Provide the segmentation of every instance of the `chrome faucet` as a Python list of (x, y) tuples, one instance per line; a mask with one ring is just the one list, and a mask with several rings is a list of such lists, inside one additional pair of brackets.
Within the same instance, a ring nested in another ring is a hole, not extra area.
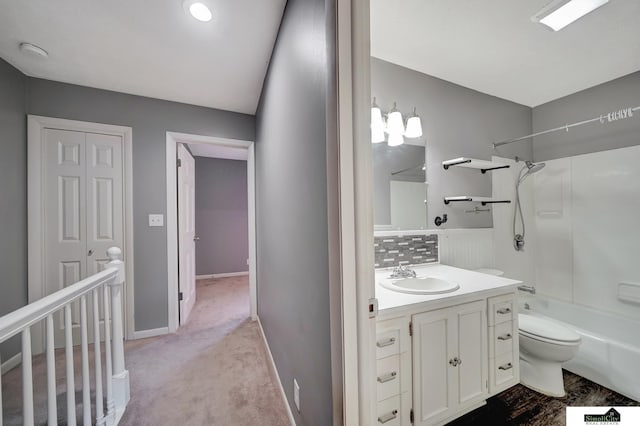
[(417, 275), (415, 271), (409, 266), (400, 265), (395, 267), (394, 268), (389, 278), (395, 279), (398, 278), (405, 278), (416, 277)]
[(534, 286), (521, 285), (517, 287), (518, 289), (518, 290), (530, 293), (531, 294), (535, 294), (536, 292), (536, 290)]

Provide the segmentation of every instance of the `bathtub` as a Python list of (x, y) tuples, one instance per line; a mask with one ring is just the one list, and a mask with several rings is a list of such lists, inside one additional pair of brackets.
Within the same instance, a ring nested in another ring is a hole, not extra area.
[[(586, 307), (539, 296), (521, 298), (520, 311), (548, 317), (567, 325), (581, 335), (582, 343), (575, 358), (564, 364), (563, 368), (626, 396), (636, 401), (640, 401), (640, 321), (608, 313), (602, 312)], [(524, 310), (524, 302), (529, 304), (530, 310)]]

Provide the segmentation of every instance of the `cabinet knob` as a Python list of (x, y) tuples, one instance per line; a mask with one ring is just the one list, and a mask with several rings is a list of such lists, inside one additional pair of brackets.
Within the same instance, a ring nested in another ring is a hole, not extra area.
[(378, 422), (382, 424), (386, 423), (397, 418), (398, 410), (394, 410), (386, 414), (382, 415), (378, 417)]
[(507, 333), (507, 334), (499, 336), (498, 335), (498, 340), (502, 340), (504, 341), (508, 340), (512, 338), (512, 335), (509, 333)]
[(449, 364), (455, 367), (461, 364), (463, 362), (458, 357), (454, 357), (454, 358), (449, 360)]
[(506, 370), (504, 371), (511, 369), (513, 367), (512, 363), (508, 363), (503, 365), (502, 365), (498, 367), (500, 370)]
[(384, 347), (392, 345), (395, 343), (396, 339), (395, 337), (391, 337), (383, 340), (381, 340), (376, 343), (377, 347), (381, 348)]
[(498, 309), (497, 312), (499, 314), (506, 314), (511, 313), (511, 309), (509, 308), (501, 308), (503, 309)]

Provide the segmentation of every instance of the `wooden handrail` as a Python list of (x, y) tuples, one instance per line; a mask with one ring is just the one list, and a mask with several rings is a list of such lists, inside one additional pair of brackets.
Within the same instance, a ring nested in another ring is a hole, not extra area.
[(24, 329), (47, 317), (48, 315), (61, 309), (66, 305), (84, 295), (89, 293), (94, 289), (114, 281), (118, 275), (119, 271), (115, 268), (108, 268), (102, 271), (76, 283), (54, 293), (29, 304), (10, 313), (0, 317), (0, 343), (1, 343), (22, 331)]

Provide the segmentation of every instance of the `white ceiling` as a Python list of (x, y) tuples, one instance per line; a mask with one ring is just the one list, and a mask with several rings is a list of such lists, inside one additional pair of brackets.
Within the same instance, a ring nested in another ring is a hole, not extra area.
[(242, 148), (226, 146), (207, 144), (189, 143), (188, 145), (194, 157), (203, 157), (236, 160), (247, 160), (248, 156), (248, 152), (247, 148)]
[[(198, 22), (184, 12), (182, 0), (29, 0), (25, 1), (1, 1), (0, 6), (0, 56), (29, 76), (239, 112), (254, 114), (282, 16), (286, 0), (199, 0), (210, 3), (215, 18), (209, 23)], [(49, 58), (44, 60), (22, 54), (17, 47), (24, 40), (48, 50)]]
[(542, 25), (533, 23), (530, 18), (544, 7), (551, 0), (498, 0), (482, 1), (460, 0), (371, 0), (371, 48), (372, 56), (482, 92), (533, 107), (640, 70), (640, 0), (614, 0), (557, 33)]

